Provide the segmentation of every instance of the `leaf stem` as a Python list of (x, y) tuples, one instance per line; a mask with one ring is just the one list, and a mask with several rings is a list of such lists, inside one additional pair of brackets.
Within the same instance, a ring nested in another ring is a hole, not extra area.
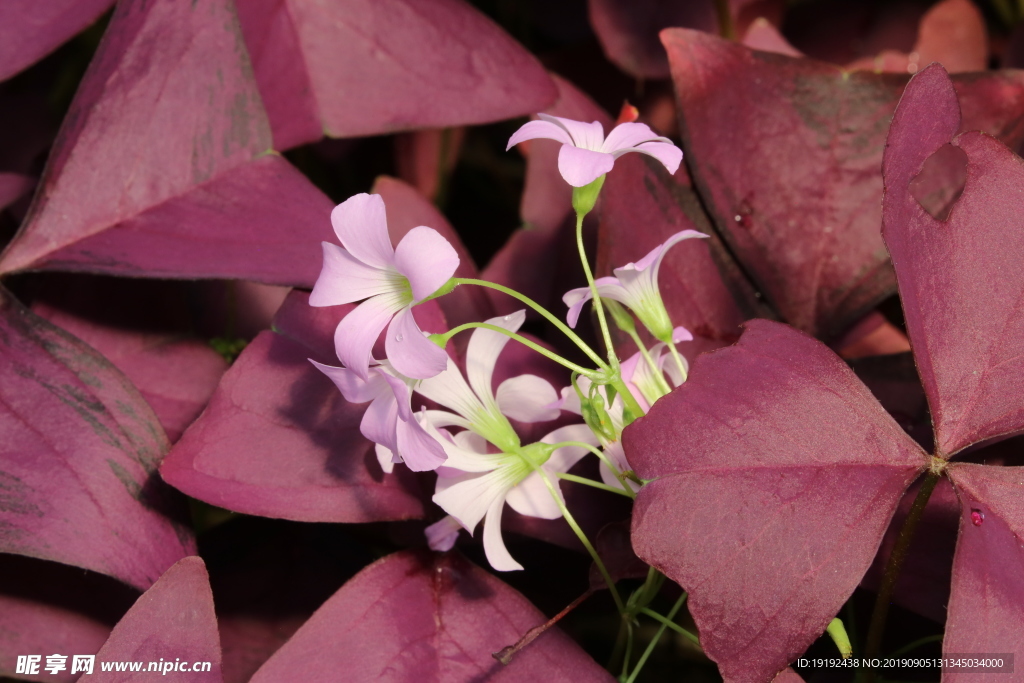
[(603, 451), (590, 444), (578, 441), (564, 441), (552, 445), (556, 448), (560, 448), (566, 446), (572, 446), (586, 448), (607, 466), (612, 473), (623, 485), (625, 492), (621, 491), (616, 491), (635, 499), (635, 493), (626, 483), (627, 478), (607, 457)]
[(602, 335), (606, 348), (611, 367), (617, 370), (619, 365), (612, 342), (608, 325), (606, 320), (604, 308), (590, 267), (583, 241), (582, 227), (585, 214), (577, 213), (576, 230), (576, 241), (583, 269), (590, 289), (594, 307), (596, 311)]
[(560, 479), (588, 486), (609, 492), (618, 494), (633, 499), (634, 497), (627, 493), (622, 489), (606, 485), (587, 478), (565, 473), (556, 473)]
[(541, 305), (530, 298), (512, 289), (499, 284), (483, 280), (467, 278), (454, 278), (454, 283), (473, 285), (494, 289), (512, 297), (523, 303), (544, 317), (572, 341), (594, 362), (601, 368), (607, 367), (605, 361), (583, 340), (570, 328), (557, 317)]
[(676, 347), (674, 342), (670, 339), (668, 346), (679, 370), (680, 370), (683, 382), (685, 382), (688, 376), (686, 365)]
[(440, 339), (446, 344), (452, 337), (461, 332), (469, 329), (480, 328), (494, 331), (509, 337), (575, 372), (594, 380), (600, 377), (599, 373), (576, 364), (524, 337), (499, 326), (481, 322), (474, 322), (460, 325), (442, 334), (432, 335), (432, 338)]
[[(869, 659), (879, 658), (881, 649), (881, 642), (892, 594), (901, 569), (907, 555), (912, 539), (927, 503), (941, 475), (936, 472), (929, 470), (923, 480), (919, 491), (904, 522), (889, 558), (876, 600), (866, 640), (865, 657)], [(875, 681), (875, 669), (869, 668), (864, 679), (869, 683)]]
[(627, 332), (637, 347), (642, 357), (649, 368), (662, 391), (666, 394), (670, 392), (671, 388), (666, 380), (662, 371), (657, 366), (636, 330), (627, 330)]
[(668, 628), (667, 624), (673, 620), (675, 616), (686, 600), (687, 594), (684, 592), (674, 605), (662, 622), (658, 630), (639, 659), (636, 666), (630, 676), (626, 679), (625, 683), (633, 683), (639, 673), (647, 661), (664, 632)]
[(694, 634), (680, 626), (666, 617), (648, 608), (645, 607), (640, 609), (640, 612), (656, 620), (679, 633), (696, 645), (700, 646), (699, 638)]

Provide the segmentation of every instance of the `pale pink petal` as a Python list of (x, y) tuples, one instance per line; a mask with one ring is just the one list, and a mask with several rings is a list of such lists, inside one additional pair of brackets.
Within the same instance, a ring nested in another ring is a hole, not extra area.
[(558, 403), (558, 395), (548, 381), (535, 375), (526, 374), (508, 379), (501, 383), (496, 394), (497, 405), (503, 414), (518, 421), (528, 423), (549, 421), (558, 418), (560, 411)]
[(512, 476), (503, 467), (486, 473), (469, 473), (453, 477), (439, 476), (436, 485), (435, 494), (431, 499), (450, 515), (456, 518), (470, 534), (494, 503), (503, 504), (507, 493), (515, 483)]
[(466, 382), (461, 371), (449, 357), (445, 370), (439, 374), (424, 380), (418, 384), (416, 391), (424, 397), (454, 411), (460, 415), (470, 419), (485, 409), (477, 396)]
[(448, 360), (447, 353), (423, 334), (414, 318), (411, 308), (405, 308), (398, 312), (389, 326), (385, 341), (385, 347), (388, 360), (397, 372), (410, 378), (421, 379), (432, 377), (440, 373), (446, 368)]
[(375, 454), (379, 464), (384, 472), (388, 474), (393, 473), (396, 456), (386, 447), (378, 443), (379, 444), (375, 444)]
[(406, 421), (401, 419), (397, 420), (396, 431), (397, 453), (412, 471), (431, 471), (445, 463), (447, 457), (441, 444), (430, 435), (415, 416), (410, 420)]
[(587, 123), (541, 113), (537, 116), (542, 120), (552, 123), (568, 132), (572, 139), (572, 144), (576, 147), (593, 151), (601, 151), (604, 140), (603, 126), (597, 121)]
[(495, 501), (487, 512), (484, 528), (483, 544), (486, 556), (493, 569), (500, 571), (508, 571), (523, 570), (522, 566), (512, 558), (505, 545), (501, 533), (501, 518), (505, 502), (499, 499)]
[(440, 431), (433, 426), (428, 417), (424, 425), (426, 430), (440, 443), (447, 457), (443, 473), (439, 470), (439, 475), (443, 477), (461, 476), (466, 473), (484, 473), (493, 471), (500, 467), (509, 456), (503, 453), (491, 454), (486, 452), (486, 443), (480, 438), (480, 443), (467, 441), (463, 436), (473, 433), (468, 431), (463, 431), (456, 435), (454, 439), (447, 439), (442, 436)]
[(362, 403), (370, 401), (390, 391), (386, 382), (378, 373), (372, 373), (368, 381), (360, 377), (353, 371), (344, 368), (324, 365), (312, 359), (308, 359), (311, 363), (332, 380), (347, 401), (351, 403)]
[[(618, 468), (620, 472), (627, 471), (631, 469), (626, 461), (623, 449), (620, 442), (616, 441), (608, 445), (604, 450), (605, 457), (609, 460)], [(603, 482), (607, 485), (616, 488), (623, 489), (623, 484), (610, 470), (602, 461), (599, 467), (599, 471)], [(637, 492), (639, 489), (639, 485), (627, 479), (626, 484), (632, 491)]]
[[(484, 402), (493, 403), (494, 393), (492, 382), (493, 373), (499, 356), (510, 338), (500, 332), (479, 328), (472, 333), (466, 352), (466, 373), (470, 386)], [(511, 314), (487, 319), (487, 323), (515, 333), (525, 320), (525, 312), (521, 310)]]
[(511, 137), (506, 148), (506, 152), (513, 146), (525, 141), (535, 139), (549, 139), (566, 144), (573, 144), (573, 139), (565, 128), (553, 122), (543, 120), (529, 121), (518, 129)]
[(640, 389), (638, 385), (650, 372), (645, 361), (642, 360), (639, 351), (621, 363), (621, 375), (625, 383), (631, 394), (645, 412), (649, 410), (650, 405)]
[(412, 228), (400, 241), (395, 252), (395, 263), (398, 271), (408, 279), (414, 300), (418, 302), (434, 293), (453, 276), (460, 263), (458, 254), (449, 242), (434, 229), (423, 226)]
[(357, 259), (368, 265), (384, 269), (394, 264), (394, 252), (388, 232), (384, 202), (380, 196), (363, 193), (353, 196), (333, 209), (331, 216), (332, 225), (342, 245)]
[[(579, 415), (582, 414), (581, 402), (575, 388), (571, 385), (563, 388), (560, 392), (561, 400), (559, 405), (560, 409), (569, 412)], [(580, 389), (583, 389), (582, 384)]]
[[(586, 424), (572, 424), (555, 430), (542, 438), (542, 442), (552, 444), (571, 441), (581, 442), (595, 446), (599, 443), (596, 437)], [(556, 450), (543, 467), (550, 472), (566, 472), (570, 469), (590, 451), (579, 446), (566, 446)]]
[(631, 122), (626, 122), (615, 126), (604, 141), (600, 151), (612, 154), (617, 157), (642, 143), (654, 141), (671, 144), (671, 140), (657, 135), (646, 124)]
[(471, 424), (464, 418), (448, 411), (440, 410), (428, 410), (423, 413), (423, 416), (429, 424), (441, 431), (441, 428), (452, 426), (462, 427), (467, 430)]
[(367, 439), (382, 446), (393, 454), (398, 454), (397, 432), (398, 416), (398, 405), (394, 396), (389, 390), (387, 393), (373, 400), (364, 412), (360, 425), (360, 432)]
[(670, 248), (680, 241), (693, 238), (708, 238), (708, 235), (694, 230), (684, 230), (671, 235), (665, 242), (651, 250), (642, 258), (633, 264), (636, 270), (644, 270), (654, 264), (656, 269), (660, 267), (660, 262), (669, 248)]
[(309, 305), (314, 306), (331, 306), (358, 301), (394, 290), (394, 285), (388, 277), (386, 270), (364, 264), (343, 248), (327, 242), (323, 242), (323, 267), (309, 298)]
[(691, 332), (683, 326), (678, 326), (673, 329), (672, 338), (673, 343), (679, 343), (687, 341), (692, 341), (694, 338)]
[(614, 155), (566, 145), (563, 145), (559, 152), (558, 161), (559, 171), (565, 181), (574, 187), (582, 187), (588, 185), (599, 177), (607, 173), (614, 167)]
[[(589, 287), (581, 287), (569, 291), (563, 297), (563, 301), (569, 308), (567, 315), (567, 321), (570, 327), (575, 328), (584, 304), (591, 299), (591, 291)], [(599, 296), (629, 304), (629, 295), (622, 287), (616, 277), (606, 276), (595, 280)]]
[(335, 347), (338, 358), (348, 369), (353, 371), (365, 380), (369, 379), (369, 367), (373, 346), (381, 332), (395, 314), (403, 309), (401, 297), (394, 294), (383, 294), (368, 299), (345, 316), (336, 329), (334, 337)]
[(457, 520), (449, 515), (434, 523), (428, 526), (424, 531), (429, 547), (436, 552), (448, 552), (456, 543), (461, 526)]
[(648, 155), (656, 159), (663, 164), (669, 173), (675, 174), (679, 167), (683, 157), (683, 151), (670, 142), (645, 142), (631, 149), (622, 151), (614, 156), (619, 156), (623, 153), (634, 151)]
[[(539, 473), (535, 471), (531, 473), (508, 493), (505, 500), (516, 512), (525, 516), (546, 519), (556, 519), (562, 516), (560, 509)], [(553, 482), (557, 491), (561, 494), (557, 481)]]

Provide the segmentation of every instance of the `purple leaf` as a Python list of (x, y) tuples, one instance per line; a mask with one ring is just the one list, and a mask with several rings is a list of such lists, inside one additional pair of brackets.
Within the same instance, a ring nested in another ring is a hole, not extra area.
[[(954, 86), (940, 65), (934, 65), (915, 76), (901, 101), (889, 135), (883, 170), (885, 177), (884, 236), (896, 268), (907, 327), (935, 425), (937, 455), (947, 457), (975, 442), (1020, 431), (1024, 426), (1024, 316), (1024, 274), (1018, 266), (1024, 254), (1024, 218), (1019, 214), (1019, 196), (1024, 187), (1024, 165), (1009, 149), (985, 134), (970, 132), (954, 137), (961, 123)], [(910, 183), (932, 153), (950, 142), (966, 154), (968, 161), (966, 187), (945, 222), (932, 218), (911, 195)]]
[(458, 683), (473, 681), (613, 681), (612, 677), (555, 627), (517, 654), (507, 668), (492, 658), (492, 654), (514, 643), (529, 630), (547, 619), (515, 590), (458, 555), (403, 552), (385, 558), (367, 567), (332, 596), (310, 619), (252, 678), (252, 683), (288, 680), (329, 680), (342, 670), (353, 683), (365, 681)]
[[(954, 560), (952, 586), (943, 649), (944, 653), (1019, 653), (1024, 651), (1024, 587), (1021, 583), (1024, 565), (1024, 468), (987, 466), (965, 463), (952, 463), (947, 471), (955, 485), (961, 504), (960, 533)], [(944, 675), (943, 680), (974, 680), (970, 674)]]
[(226, 0), (198, 0), (194, 3), (129, 1), (119, 4), (108, 30), (78, 92), (53, 149), (39, 193), (20, 233), (0, 259), (0, 273), (31, 269), (64, 269), (137, 276), (247, 278), (275, 284), (311, 286), (319, 272), (319, 242), (326, 233), (331, 202), (282, 158), (270, 153), (271, 133), (250, 68), (231, 3)]
[[(106, 642), (97, 654), (94, 672), (87, 680), (105, 682), (151, 681), (157, 674), (147, 670), (149, 663), (173, 664), (178, 660), (193, 666), (197, 663), (210, 663), (210, 669), (206, 671), (175, 672), (166, 679), (188, 683), (221, 682), (221, 653), (212, 593), (205, 565), (201, 558), (192, 556), (182, 559), (167, 570), (153, 586), (142, 595), (114, 628)], [(143, 670), (136, 674), (101, 672), (101, 663), (120, 661), (143, 662)], [(168, 677), (168, 672), (160, 668), (161, 674)]]
[(16, 173), (4, 173), (0, 172), (0, 212), (27, 193), (33, 186), (35, 181), (32, 177)]
[(717, 662), (726, 681), (762, 681), (772, 678), (819, 637), (866, 572), (904, 490), (929, 461), (928, 456), (902, 431), (843, 362), (820, 343), (782, 324), (752, 320), (737, 345), (698, 358), (688, 381), (655, 404), (650, 412), (627, 428), (622, 436), (627, 459), (641, 478), (656, 480), (642, 487), (634, 506), (633, 545), (638, 555), (690, 592), (690, 610), (699, 628), (704, 651)]
[(0, 81), (4, 81), (37, 61), (92, 23), (108, 8), (113, 4), (113, 0), (54, 0), (42, 3), (31, 0), (6, 0), (0, 7)]
[[(334, 328), (352, 306), (319, 308), (308, 306), (308, 293), (293, 290), (275, 317), (274, 331), (264, 331), (254, 339), (225, 374), (206, 409), (172, 449), (160, 471), (167, 482), (191, 496), (238, 512), (303, 521), (358, 522), (414, 518), (422, 515), (422, 502), (415, 479), (402, 467), (393, 476), (381, 472), (372, 443), (360, 435), (359, 426), (366, 404), (348, 404), (331, 381), (309, 362), (309, 358), (337, 366), (333, 341)], [(425, 330), (437, 331), (419, 319)]]
[[(170, 441), (175, 442), (206, 405), (227, 365), (223, 358), (207, 345), (196, 339), (183, 339), (176, 335), (127, 329), (97, 322), (70, 311), (37, 302), (33, 307), (33, 312), (74, 335), (98, 351), (132, 381), (159, 419)], [(108, 299), (103, 305), (111, 305)]]
[(425, 128), (437, 128), (488, 122), (535, 112), (549, 106), (556, 96), (554, 87), (537, 60), (481, 13), (459, 0), (347, 0), (329, 3), (312, 0), (239, 0), (239, 16), (274, 133), (275, 149), (286, 149), (327, 136), (354, 137)]
[(127, 379), (94, 350), (24, 309), (6, 291), (0, 290), (0, 434), (0, 489), (4, 503), (0, 511), (0, 551), (56, 561), (98, 571), (145, 590), (165, 569), (194, 548), (189, 533), (160, 512), (168, 508), (167, 493), (154, 472), (168, 445), (154, 413)]
[[(824, 338), (837, 336), (893, 291), (893, 276), (879, 231), (882, 183), (878, 173), (887, 126), (905, 81), (902, 77), (861, 72), (848, 73), (833, 65), (758, 52), (699, 32), (673, 28), (662, 33), (672, 64), (688, 164), (719, 230), (781, 317), (798, 328)], [(1017, 112), (1024, 94), (1024, 76), (1011, 72), (959, 77), (957, 85), (965, 102), (971, 102), (969, 124), (997, 134), (1007, 141), (1018, 141), (1022, 128)]]

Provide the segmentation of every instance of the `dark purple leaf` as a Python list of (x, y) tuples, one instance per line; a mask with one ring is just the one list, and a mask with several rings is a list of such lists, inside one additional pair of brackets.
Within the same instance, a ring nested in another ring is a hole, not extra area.
[(476, 9), (458, 0), (347, 0), (329, 3), (312, 0), (238, 0), (238, 11), (260, 89), (266, 103), (277, 149), (286, 149), (322, 138), (362, 136), (424, 128), (436, 128), (488, 122), (544, 110), (556, 97), (553, 85), (536, 59)]
[(546, 621), (546, 617), (513, 589), (453, 552), (445, 555), (405, 552), (386, 557), (366, 568), (326, 602), (294, 636), (251, 678), (253, 683), (289, 680), (329, 680), (343, 672), (351, 683), (366, 681), (460, 683), (474, 681), (610, 681), (615, 680), (557, 628), (552, 628), (515, 656), (507, 668), (492, 658), (492, 654), (516, 642), (528, 630)]
[(6, 0), (0, 7), (0, 81), (5, 80), (34, 63), (95, 21), (103, 12), (113, 4), (113, 0), (54, 0), (41, 3), (31, 0)]
[[(629, 520), (608, 524), (599, 532), (594, 541), (595, 550), (601, 558), (613, 581), (629, 578), (645, 578), (649, 570), (649, 566), (637, 557), (631, 544)], [(589, 582), (592, 589), (604, 589), (606, 584), (596, 564), (592, 564), (589, 573)]]
[[(1024, 468), (987, 466), (965, 463), (952, 463), (947, 471), (955, 485), (961, 504), (960, 529), (953, 569), (953, 577), (943, 649), (946, 654), (954, 653), (971, 656), (975, 653), (1018, 653), (1024, 652), (1024, 587), (1021, 582), (1024, 564)], [(944, 675), (943, 680), (975, 680), (970, 674)], [(1014, 664), (1018, 673), (1021, 665), (1019, 661)]]
[(107, 574), (145, 590), (169, 566), (194, 549), (190, 534), (160, 511), (168, 509), (167, 492), (154, 472), (169, 445), (156, 417), (130, 382), (104, 358), (86, 345), (24, 309), (5, 291), (0, 291), (0, 445), (0, 550), (69, 564)]
[[(849, 73), (834, 65), (758, 52), (699, 32), (673, 28), (664, 32), (680, 106), (680, 116), (689, 167), (719, 230), (773, 307), (792, 325), (826, 339), (841, 333), (893, 291), (894, 279), (879, 232), (882, 182), (878, 174), (886, 131), (906, 77), (862, 72)], [(1024, 76), (1013, 71), (960, 77), (956, 83), (965, 102), (971, 102), (968, 124), (1016, 141), (1023, 130), (1017, 113), (1024, 98)]]
[[(97, 654), (94, 672), (87, 680), (92, 681), (126, 683), (130, 681), (151, 681), (158, 675), (147, 670), (150, 662), (161, 664), (175, 664), (178, 660), (191, 666), (204, 662), (210, 664), (210, 670), (168, 673), (160, 669), (164, 679), (187, 683), (221, 683), (221, 652), (212, 593), (205, 565), (200, 557), (186, 557), (168, 569), (152, 587), (144, 593), (114, 628), (109, 638)], [(101, 672), (101, 662), (143, 662), (142, 671), (134, 674), (122, 672)]]
[(0, 211), (1, 211), (20, 198), (30, 190), (34, 184), (34, 179), (29, 176), (16, 173), (0, 173)]
[(820, 343), (779, 323), (752, 320), (737, 345), (698, 358), (688, 381), (655, 404), (648, 414), (625, 429), (622, 441), (630, 464), (642, 479), (655, 479), (640, 490), (634, 510), (633, 545), (637, 554), (690, 592), (690, 611), (699, 627), (704, 651), (718, 663), (725, 680), (760, 681), (771, 679), (820, 636), (865, 573), (904, 490), (929, 461), (928, 456), (905, 434), (843, 362)]
[(459, 160), (466, 131), (464, 127), (440, 129), (429, 129), (396, 134), (394, 138), (396, 172), (400, 178), (414, 187), (423, 197), (431, 202), (445, 201), (444, 193), (447, 181)]
[[(1019, 265), (1024, 255), (1024, 219), (1019, 210), (1019, 197), (1024, 187), (1024, 166), (1019, 158), (995, 139), (973, 131), (954, 137), (961, 124), (955, 89), (941, 66), (935, 64), (914, 77), (901, 101), (889, 135), (883, 170), (885, 177), (884, 236), (896, 268), (907, 327), (935, 425), (937, 455), (947, 457), (975, 442), (1020, 431), (1024, 426), (1024, 275)], [(949, 142), (964, 152), (968, 160), (966, 187), (945, 222), (933, 218), (912, 195), (909, 186), (928, 158)]]
[[(277, 313), (273, 331), (263, 331), (247, 347), (224, 376), (205, 411), (169, 453), (160, 471), (165, 480), (188, 495), (237, 512), (304, 521), (360, 522), (420, 517), (423, 509), (416, 481), (405, 468), (396, 468), (396, 475), (382, 473), (371, 443), (360, 434), (359, 427), (366, 405), (347, 403), (332, 382), (308, 361), (310, 357), (326, 364), (337, 365), (332, 335), (339, 321), (352, 307), (315, 308), (308, 305), (308, 292), (293, 291)], [(422, 328), (434, 331), (433, 327), (418, 315)]]
[(231, 3), (226, 0), (198, 0), (194, 3), (129, 1), (120, 4), (72, 105), (53, 150), (39, 193), (20, 233), (0, 259), (0, 273), (31, 269), (64, 269), (137, 276), (246, 278), (277, 284), (312, 286), (319, 271), (319, 242), (326, 232), (331, 202), (281, 157), (271, 153), (270, 129), (252, 75)]

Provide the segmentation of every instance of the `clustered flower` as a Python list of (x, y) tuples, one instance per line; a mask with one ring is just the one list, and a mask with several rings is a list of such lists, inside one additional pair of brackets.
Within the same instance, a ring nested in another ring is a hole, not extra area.
[[(461, 528), (472, 534), (483, 521), (483, 545), (490, 565), (501, 571), (523, 569), (506, 549), (500, 529), (505, 504), (522, 515), (553, 520), (568, 514), (558, 481), (589, 452), (599, 456), (603, 486), (633, 497), (641, 482), (632, 478), (619, 439), (624, 425), (686, 379), (686, 364), (673, 345), (693, 338), (684, 328), (673, 326), (658, 289), (658, 270), (667, 250), (680, 241), (705, 235), (689, 229), (678, 233), (637, 262), (615, 269), (613, 275), (565, 294), (568, 327), (575, 327), (584, 304), (596, 296), (624, 305), (659, 342), (650, 349), (644, 348), (620, 363), (609, 349), (609, 364), (587, 374), (575, 373), (571, 384), (558, 391), (549, 381), (533, 374), (521, 374), (494, 385), (494, 375), (507, 342), (518, 336), (525, 310), (477, 324), (467, 344), (462, 366), (444, 350), (445, 335), (438, 343), (420, 330), (412, 311), (417, 305), (448, 292), (459, 284), (453, 277), (460, 261), (454, 249), (436, 230), (423, 226), (412, 229), (392, 248), (382, 198), (359, 193), (333, 209), (331, 220), (341, 246), (323, 242), (324, 265), (309, 300), (314, 307), (358, 303), (339, 323), (334, 337), (340, 368), (310, 361), (333, 381), (348, 402), (368, 404), (359, 429), (374, 444), (381, 468), (390, 473), (398, 462), (415, 471), (434, 471), (438, 475), (433, 500), (447, 515), (426, 529), (429, 546), (440, 552), (452, 548)], [(683, 152), (639, 122), (621, 123), (605, 138), (600, 122), (585, 123), (541, 114), (514, 134), (508, 146), (539, 137), (562, 141), (558, 167), (565, 180), (577, 189), (594, 183), (596, 192), (619, 156), (632, 151), (651, 155), (675, 173)], [(539, 440), (524, 444), (517, 426), (552, 423), (552, 428)], [(374, 359), (374, 349), (383, 332), (385, 359)], [(415, 395), (430, 402), (431, 408), (414, 404)], [(582, 423), (564, 424), (574, 414), (583, 418)], [(607, 377), (614, 377), (620, 390), (612, 389)]]

